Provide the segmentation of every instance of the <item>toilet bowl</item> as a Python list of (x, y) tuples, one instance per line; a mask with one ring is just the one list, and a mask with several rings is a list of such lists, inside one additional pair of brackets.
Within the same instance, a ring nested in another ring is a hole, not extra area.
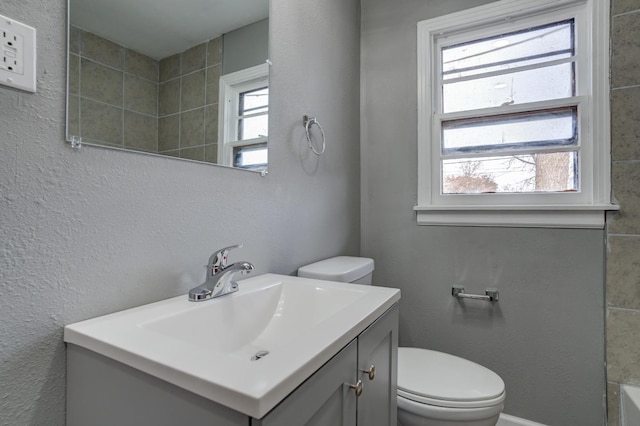
[[(498, 375), (485, 367), (468, 360), (445, 353), (419, 348), (399, 347), (398, 352), (397, 398), (398, 414), (398, 424), (402, 426), (443, 426), (452, 425), (475, 426), (495, 426), (502, 410), (505, 397), (504, 383)], [(341, 256), (324, 260), (299, 268), (297, 276), (324, 280), (364, 284), (371, 284), (374, 261), (368, 258)]]
[(456, 425), (491, 426), (495, 425), (502, 410), (505, 397), (504, 383), (500, 377), (489, 369), (468, 360), (440, 352), (425, 349), (401, 347), (398, 351), (398, 388), (397, 395), (399, 424), (406, 426)]

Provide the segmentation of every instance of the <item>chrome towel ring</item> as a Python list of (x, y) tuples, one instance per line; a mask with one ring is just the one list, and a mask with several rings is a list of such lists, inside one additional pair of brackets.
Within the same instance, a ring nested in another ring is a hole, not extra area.
[[(305, 128), (305, 132), (307, 140), (309, 147), (316, 155), (320, 155), (324, 154), (326, 147), (326, 140), (325, 135), (323, 129), (321, 125), (315, 117), (312, 117), (305, 115), (303, 117), (303, 123)], [(318, 125), (322, 138), (322, 142), (321, 149), (317, 150), (311, 140), (310, 129), (313, 124)]]

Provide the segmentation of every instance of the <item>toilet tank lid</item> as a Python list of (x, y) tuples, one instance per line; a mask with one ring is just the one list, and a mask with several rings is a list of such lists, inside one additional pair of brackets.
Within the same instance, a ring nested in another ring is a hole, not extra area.
[(353, 282), (365, 276), (373, 271), (374, 267), (374, 263), (373, 259), (369, 258), (346, 256), (338, 256), (310, 264), (302, 267), (298, 269), (298, 276), (302, 277), (342, 282)]

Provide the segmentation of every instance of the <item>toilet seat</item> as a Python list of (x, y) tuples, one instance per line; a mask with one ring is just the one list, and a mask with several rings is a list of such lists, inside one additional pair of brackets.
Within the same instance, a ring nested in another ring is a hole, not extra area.
[(468, 360), (451, 355), (425, 349), (400, 347), (398, 351), (398, 396), (416, 402), (440, 407), (457, 408), (478, 408), (495, 406), (503, 403), (505, 398), (504, 383), (498, 375), (485, 367)]
[(473, 401), (466, 401), (444, 400), (424, 397), (424, 396), (417, 395), (398, 389), (397, 394), (400, 397), (422, 404), (446, 408), (482, 408), (491, 407), (502, 404), (505, 399), (505, 393), (503, 393), (499, 396), (493, 399)]

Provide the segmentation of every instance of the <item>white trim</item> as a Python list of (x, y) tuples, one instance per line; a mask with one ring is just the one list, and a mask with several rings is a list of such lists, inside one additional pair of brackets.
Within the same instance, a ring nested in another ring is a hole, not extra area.
[(600, 76), (600, 78), (594, 79), (592, 85), (593, 97), (589, 100), (593, 103), (592, 107), (593, 117), (591, 125), (594, 140), (602, 141), (596, 145), (599, 151), (594, 153), (594, 167), (595, 173), (593, 177), (597, 183), (594, 186), (594, 199), (603, 202), (610, 202), (611, 180), (610, 134), (611, 130), (610, 117), (610, 53), (609, 49), (610, 37), (610, 12), (609, 1), (599, 0), (594, 3), (594, 10), (590, 17), (594, 21), (591, 26), (597, 29), (597, 33), (593, 32), (589, 33), (594, 52), (594, 58), (605, 58), (605, 60), (591, 60), (592, 76)]
[[(496, 24), (510, 22), (516, 22), (524, 17), (534, 16), (542, 11), (553, 9), (559, 9), (568, 6), (587, 3), (594, 0), (501, 0), (477, 7), (468, 9), (428, 20), (419, 22), (418, 25), (423, 27), (427, 21), (432, 34), (437, 34), (441, 35), (447, 32), (453, 34)], [(597, 3), (601, 1), (608, 4), (608, 0), (597, 0)]]
[(496, 426), (546, 426), (546, 425), (528, 420), (505, 414), (501, 413), (498, 421)]
[(618, 206), (613, 206), (607, 205), (558, 206), (553, 205), (499, 206), (472, 205), (455, 207), (448, 206), (428, 207), (416, 206), (417, 218), (418, 225), (474, 226), (509, 227), (577, 228), (598, 229), (603, 229), (605, 222), (605, 210), (619, 210)]
[[(529, 226), (603, 228), (604, 224), (604, 210), (619, 210), (617, 205), (610, 204), (610, 160), (609, 73), (609, 0), (504, 0), (418, 23), (418, 88), (418, 203), (416, 207), (418, 224), (438, 224), (484, 226)], [(580, 191), (569, 193), (476, 194), (440, 194), (440, 144), (431, 142), (440, 139), (440, 123), (446, 119), (472, 116), (479, 112), (490, 115), (536, 109), (552, 105), (577, 105), (580, 110), (579, 129), (581, 140), (578, 146), (580, 166)], [(440, 91), (433, 81), (440, 79), (440, 67), (435, 46), (454, 44), (476, 32), (501, 34), (509, 31), (509, 27), (523, 19), (539, 22), (541, 15), (558, 12), (558, 19), (575, 16), (578, 35), (575, 59), (578, 73), (583, 66), (586, 72), (578, 76), (577, 97), (518, 105), (442, 114), (433, 107), (441, 104)]]
[[(429, 169), (431, 162), (431, 157), (434, 144), (425, 143), (421, 142), (428, 139), (431, 128), (429, 119), (433, 114), (432, 106), (434, 103), (435, 94), (431, 91), (431, 82), (434, 77), (432, 73), (433, 53), (430, 47), (431, 41), (431, 34), (427, 25), (423, 21), (418, 23), (417, 55), (418, 79), (417, 77), (418, 89), (418, 125), (417, 129), (418, 149), (418, 186), (417, 201), (420, 206), (432, 204), (432, 193), (431, 189), (432, 185)], [(437, 31), (436, 27), (433, 31)], [(424, 118), (420, 117), (424, 114)]]
[(491, 117), (519, 113), (529, 112), (533, 113), (538, 112), (544, 112), (545, 110), (576, 106), (579, 106), (587, 102), (588, 98), (585, 96), (576, 96), (571, 97), (533, 102), (522, 104), (517, 104), (506, 106), (491, 107), (469, 110), (444, 113), (434, 113), (433, 115), (436, 121), (446, 121), (463, 119), (468, 118), (475, 118), (479, 116)]
[[(218, 164), (229, 166), (233, 166), (233, 147), (241, 144), (235, 143), (237, 136), (237, 129), (227, 124), (231, 122), (234, 115), (237, 110), (238, 94), (246, 85), (258, 82), (263, 83), (266, 81), (268, 86), (269, 70), (269, 65), (266, 63), (221, 76), (219, 82), (218, 153)], [(251, 142), (255, 143), (256, 139)]]

